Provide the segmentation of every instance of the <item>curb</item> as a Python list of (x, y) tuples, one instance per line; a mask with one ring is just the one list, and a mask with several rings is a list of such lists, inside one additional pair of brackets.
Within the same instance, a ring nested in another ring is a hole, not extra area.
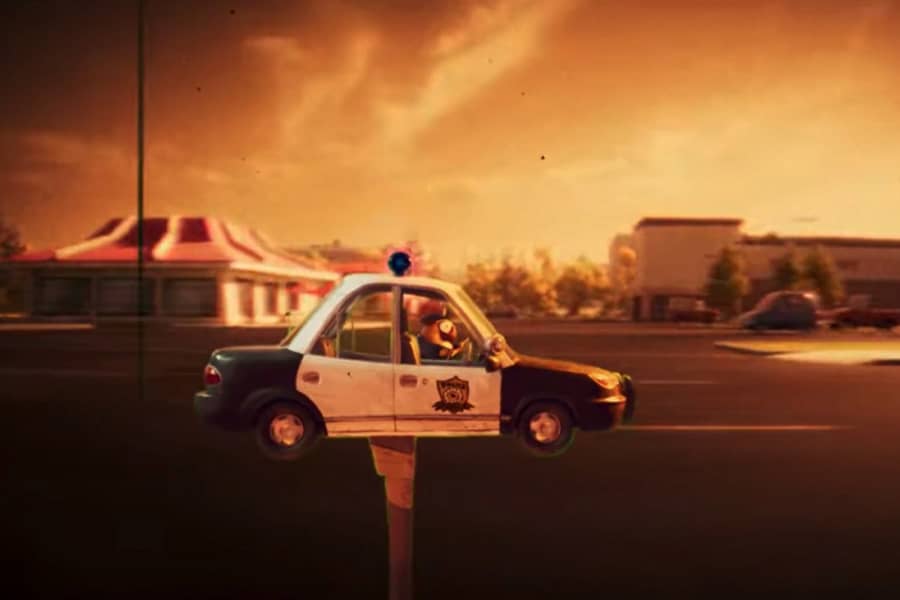
[(769, 356), (788, 353), (787, 352), (778, 350), (768, 350), (749, 348), (735, 345), (729, 342), (713, 342), (714, 347), (738, 353), (761, 356)]
[(78, 331), (95, 330), (95, 325), (88, 323), (74, 323), (70, 324), (62, 323), (0, 323), (0, 332), (47, 332), (70, 331)]

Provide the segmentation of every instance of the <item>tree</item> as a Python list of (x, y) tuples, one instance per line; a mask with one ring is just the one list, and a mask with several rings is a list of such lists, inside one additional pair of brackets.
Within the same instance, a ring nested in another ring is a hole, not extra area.
[(498, 263), (493, 261), (476, 261), (466, 265), (463, 287), (478, 305), (487, 310), (503, 310), (516, 309), (533, 314), (547, 313), (555, 307), (552, 273), (553, 267), (549, 254), (536, 251), (535, 256), (538, 260), (538, 267), (534, 269), (508, 255)]
[(740, 312), (740, 306), (741, 298), (749, 291), (749, 282), (744, 272), (744, 266), (739, 253), (732, 246), (727, 246), (722, 249), (716, 262), (710, 267), (708, 280), (705, 289), (708, 305), (718, 309), (728, 316), (733, 316)]
[(21, 241), (20, 234), (17, 228), (0, 219), (0, 259), (4, 259), (21, 253), (25, 251), (26, 247)]
[(806, 284), (818, 293), (825, 307), (831, 307), (843, 299), (844, 295), (843, 285), (836, 267), (829, 253), (820, 245), (816, 245), (803, 261), (803, 279)]
[(503, 309), (516, 308), (532, 313), (541, 312), (544, 305), (538, 279), (527, 267), (514, 261), (509, 257), (505, 257), (496, 271), (491, 287), (492, 295), (497, 304), (490, 307)]
[(575, 262), (566, 266), (556, 281), (554, 286), (559, 304), (566, 309), (570, 316), (576, 315), (582, 307), (590, 301), (607, 296), (610, 289), (607, 275), (604, 270), (584, 257), (580, 257)]
[(492, 295), (492, 282), (494, 277), (493, 270), (486, 262), (482, 261), (466, 264), (466, 272), (463, 287), (476, 304), (485, 309), (490, 308), (494, 302)]
[(775, 264), (773, 275), (776, 290), (792, 290), (796, 289), (800, 286), (803, 276), (800, 263), (795, 251), (791, 249), (781, 258)]
[(537, 264), (535, 275), (537, 279), (537, 289), (539, 296), (539, 312), (547, 314), (553, 311), (557, 305), (557, 297), (555, 287), (555, 283), (558, 277), (558, 271), (550, 249), (546, 248), (539, 248), (534, 251), (534, 259)]
[(611, 275), (611, 283), (615, 304), (620, 308), (627, 309), (633, 283), (636, 276), (637, 257), (633, 248), (626, 246), (621, 246), (617, 252), (617, 259)]

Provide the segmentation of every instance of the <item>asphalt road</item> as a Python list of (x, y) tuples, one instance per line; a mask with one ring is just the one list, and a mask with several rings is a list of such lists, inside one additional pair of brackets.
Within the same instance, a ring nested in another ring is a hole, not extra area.
[[(592, 363), (633, 374), (640, 395), (635, 424), (612, 433), (581, 434), (563, 457), (539, 460), (523, 452), (513, 438), (419, 440), (415, 519), (415, 583), (417, 598), (646, 597), (791, 597), (800, 594), (889, 597), (900, 592), (900, 435), (900, 369), (895, 367), (831, 366), (785, 362), (715, 349), (712, 342), (741, 335), (704, 328), (621, 324), (538, 324), (510, 322), (501, 327), (520, 352)], [(213, 430), (195, 421), (190, 404), (208, 354), (216, 346), (276, 341), (278, 331), (177, 328), (148, 332), (140, 394), (134, 331), (0, 332), (0, 365), (6, 466), (2, 496), (4, 544), (14, 563), (7, 585), (24, 588), (30, 597), (136, 596), (384, 598), (386, 588), (385, 499), (365, 440), (327, 440), (307, 459), (289, 464), (270, 463), (257, 454), (250, 436)]]

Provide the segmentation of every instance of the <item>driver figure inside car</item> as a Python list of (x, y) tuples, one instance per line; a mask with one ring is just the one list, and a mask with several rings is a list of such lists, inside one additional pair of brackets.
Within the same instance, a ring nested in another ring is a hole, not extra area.
[(459, 343), (457, 327), (450, 318), (445, 303), (436, 300), (432, 300), (425, 303), (420, 310), (419, 320), (422, 326), (418, 336), (418, 343), (422, 359), (432, 360), (447, 359), (455, 359), (465, 348), (465, 343)]

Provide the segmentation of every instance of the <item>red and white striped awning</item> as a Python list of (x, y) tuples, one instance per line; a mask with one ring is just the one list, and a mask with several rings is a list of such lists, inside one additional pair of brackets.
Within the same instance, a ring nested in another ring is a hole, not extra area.
[[(315, 268), (300, 259), (278, 249), (266, 238), (254, 230), (215, 218), (171, 216), (144, 219), (142, 230), (143, 259), (150, 264), (219, 263), (237, 269), (325, 282), (338, 280), (341, 275), (337, 272)], [(111, 219), (84, 241), (52, 250), (28, 252), (11, 258), (9, 262), (26, 263), (42, 262), (87, 264), (134, 263), (138, 258), (138, 229), (136, 216)]]

